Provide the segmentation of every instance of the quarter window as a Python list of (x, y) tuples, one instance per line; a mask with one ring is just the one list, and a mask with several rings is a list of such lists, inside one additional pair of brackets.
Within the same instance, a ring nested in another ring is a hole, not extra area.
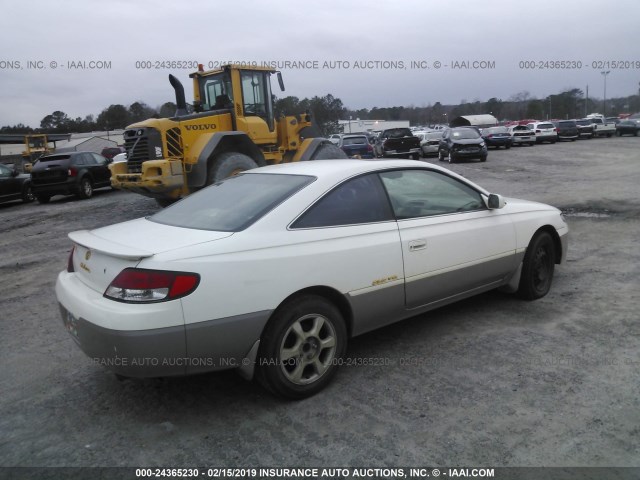
[(480, 193), (458, 180), (438, 172), (425, 170), (386, 171), (380, 175), (389, 195), (395, 216), (398, 220), (436, 215), (459, 213), (478, 210), (483, 210), (487, 208)]
[(327, 227), (370, 223), (394, 220), (392, 212), (385, 192), (376, 174), (369, 174), (349, 180), (329, 192), (309, 209), (293, 224), (291, 228), (302, 228)]

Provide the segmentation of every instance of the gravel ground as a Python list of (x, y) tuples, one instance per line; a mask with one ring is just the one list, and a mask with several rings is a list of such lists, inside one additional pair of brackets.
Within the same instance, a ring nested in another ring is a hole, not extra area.
[[(344, 367), (326, 391), (300, 402), (281, 401), (229, 371), (186, 378), (121, 381), (88, 360), (64, 331), (53, 290), (57, 272), (65, 268), (70, 245), (68, 231), (89, 229), (154, 213), (155, 201), (129, 193), (103, 190), (86, 202), (57, 196), (49, 205), (0, 204), (0, 466), (370, 466), (469, 466), (640, 466), (639, 300), (640, 254), (636, 245), (640, 236), (640, 138), (622, 137), (491, 151), (487, 163), (456, 163), (451, 168), (497, 193), (550, 203), (567, 211), (571, 234), (568, 261), (557, 268), (551, 294), (536, 302), (524, 302), (496, 291), (484, 294), (351, 340), (348, 355), (355, 365)], [(375, 359), (376, 365), (362, 365), (366, 359)]]

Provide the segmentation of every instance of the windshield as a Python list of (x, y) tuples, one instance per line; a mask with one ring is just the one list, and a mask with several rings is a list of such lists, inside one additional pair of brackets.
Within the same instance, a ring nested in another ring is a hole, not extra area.
[(180, 227), (204, 230), (234, 232), (243, 230), (261, 218), (276, 206), (305, 186), (313, 181), (315, 177), (296, 175), (268, 174), (241, 174), (226, 179), (189, 196), (177, 203), (151, 216), (149, 220), (163, 224)]
[(494, 127), (486, 129), (486, 132), (492, 134), (505, 133), (509, 133), (507, 127)]
[(480, 136), (476, 130), (471, 128), (463, 128), (459, 129), (453, 129), (450, 136), (454, 139), (476, 139), (480, 137)]

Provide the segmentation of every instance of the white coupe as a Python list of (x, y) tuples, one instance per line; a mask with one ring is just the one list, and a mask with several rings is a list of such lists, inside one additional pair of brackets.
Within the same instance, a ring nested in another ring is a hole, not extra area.
[(330, 382), (345, 354), (349, 338), (487, 290), (501, 288), (530, 300), (544, 296), (550, 289), (555, 265), (566, 259), (568, 228), (559, 210), (551, 206), (492, 194), (457, 174), (437, 166), (414, 161), (325, 160), (256, 168), (212, 185), (151, 216), (90, 231), (71, 232), (73, 246), (66, 271), (59, 273), (56, 288), (64, 325), (78, 345), (91, 359), (120, 375), (132, 377), (183, 375), (233, 368), (248, 378), (256, 378), (273, 393), (290, 398), (303, 398), (318, 392)]

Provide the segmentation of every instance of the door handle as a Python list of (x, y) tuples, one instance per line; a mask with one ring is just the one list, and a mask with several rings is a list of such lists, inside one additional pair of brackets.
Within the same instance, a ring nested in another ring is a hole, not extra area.
[(414, 240), (409, 242), (409, 251), (416, 251), (424, 249), (427, 247), (427, 241), (423, 239), (419, 239), (421, 240)]

